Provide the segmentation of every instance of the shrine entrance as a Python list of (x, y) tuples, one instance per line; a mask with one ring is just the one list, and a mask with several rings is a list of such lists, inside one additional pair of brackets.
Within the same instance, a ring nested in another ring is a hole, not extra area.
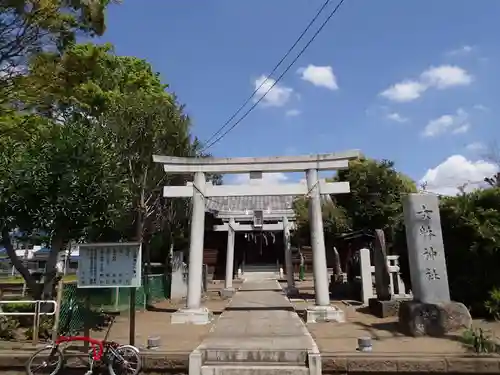
[(243, 242), (241, 248), (243, 252), (243, 262), (244, 266), (253, 265), (270, 265), (283, 264), (284, 252), (284, 242), (283, 237), (280, 233), (258, 232), (243, 233), (241, 239)]
[[(219, 197), (278, 196), (300, 196), (308, 198), (313, 260), (314, 284), (316, 305), (307, 310), (307, 322), (344, 320), (343, 313), (335, 306), (331, 306), (328, 285), (328, 277), (321, 207), (321, 195), (350, 193), (349, 183), (343, 181), (329, 182), (319, 178), (318, 174), (322, 171), (345, 169), (349, 167), (349, 160), (357, 159), (361, 155), (357, 150), (344, 153), (314, 155), (249, 158), (188, 158), (154, 155), (152, 161), (163, 164), (164, 172), (172, 174), (194, 174), (193, 181), (185, 186), (164, 186), (163, 193), (165, 198), (184, 197), (192, 197), (191, 229), (189, 255), (188, 289), (186, 307), (177, 311), (171, 318), (172, 323), (185, 323), (208, 324), (211, 320), (212, 315), (209, 310), (201, 305), (206, 201)], [(290, 240), (291, 223), (285, 214), (278, 223), (266, 223), (264, 210), (253, 210), (253, 224), (241, 224), (236, 221), (234, 215), (225, 224), (213, 226), (215, 231), (226, 231), (228, 236), (227, 245), (225, 290), (232, 293), (233, 268), (235, 261), (235, 248), (236, 232), (268, 232), (281, 231), (285, 239), (285, 251), (287, 274), (288, 289), (294, 288)], [(265, 189), (257, 185), (214, 185), (206, 180), (206, 174), (234, 174), (249, 173), (251, 179), (262, 179), (262, 174), (276, 172), (305, 172), (306, 180), (296, 183), (266, 185)], [(271, 206), (268, 213), (274, 213)], [(259, 256), (264, 256), (258, 249)]]

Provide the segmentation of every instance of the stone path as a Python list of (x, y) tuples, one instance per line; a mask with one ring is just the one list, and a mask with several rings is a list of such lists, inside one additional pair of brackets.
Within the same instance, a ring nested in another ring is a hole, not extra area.
[(190, 375), (241, 374), (251, 371), (255, 374), (275, 374), (276, 372), (290, 374), (307, 374), (314, 373), (316, 362), (320, 365), (318, 349), (313, 339), (276, 280), (258, 280), (244, 282), (201, 345), (190, 355)]

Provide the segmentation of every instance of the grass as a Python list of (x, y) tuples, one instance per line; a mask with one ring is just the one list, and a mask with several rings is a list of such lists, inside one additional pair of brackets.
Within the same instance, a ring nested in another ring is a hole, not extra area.
[[(19, 276), (10, 276), (12, 277), (0, 278), (0, 284), (3, 283), (17, 283), (21, 284), (25, 283), (23, 277)], [(65, 275), (62, 279), (66, 282), (73, 282), (77, 280), (77, 276), (76, 274), (73, 274), (69, 275)]]

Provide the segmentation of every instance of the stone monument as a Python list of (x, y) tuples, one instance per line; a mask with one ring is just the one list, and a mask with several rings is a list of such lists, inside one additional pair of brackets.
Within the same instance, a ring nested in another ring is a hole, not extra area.
[(390, 275), (388, 265), (386, 250), (386, 244), (384, 231), (380, 229), (375, 229), (375, 236), (373, 256), (375, 269), (375, 282), (377, 297), (378, 300), (383, 301), (387, 301), (391, 300), (390, 281)]
[(398, 296), (394, 296), (391, 287), (391, 276), (387, 254), (385, 236), (383, 229), (376, 229), (373, 253), (374, 266), (375, 270), (376, 298), (370, 298), (368, 302), (370, 311), (374, 315), (381, 318), (398, 315), (400, 303), (409, 299)]
[(399, 310), (399, 322), (401, 330), (408, 335), (415, 336), (427, 335), (432, 336), (442, 336), (449, 332), (465, 327), (470, 327), (472, 323), (471, 315), (466, 307), (461, 303), (451, 301), (450, 296), (440, 218), (438, 197), (433, 194), (409, 194), (403, 198), (403, 207), (406, 230), (409, 265), (414, 300), (401, 303)]
[(349, 293), (349, 284), (347, 283), (347, 279), (346, 274), (342, 272), (340, 256), (337, 249), (334, 245), (332, 250), (333, 256), (333, 263), (334, 261), (333, 273), (330, 278), (329, 288), (330, 292), (332, 298), (337, 299), (344, 299), (348, 297)]

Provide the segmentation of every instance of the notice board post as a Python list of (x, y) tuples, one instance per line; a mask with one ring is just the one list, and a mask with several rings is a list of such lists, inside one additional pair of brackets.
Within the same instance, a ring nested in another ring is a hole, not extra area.
[(142, 273), (141, 244), (138, 242), (126, 242), (122, 243), (97, 243), (83, 244), (79, 245), (79, 256), (77, 276), (77, 288), (88, 288), (90, 293), (92, 288), (130, 288), (129, 335), (130, 346), (135, 344), (135, 303), (136, 289), (142, 285)]

